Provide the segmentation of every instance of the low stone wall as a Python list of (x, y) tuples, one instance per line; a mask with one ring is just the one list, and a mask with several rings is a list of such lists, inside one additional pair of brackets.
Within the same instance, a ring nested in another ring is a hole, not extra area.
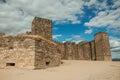
[(91, 60), (91, 46), (89, 42), (81, 42), (77, 44), (74, 42), (64, 42), (66, 43), (62, 43), (60, 44), (59, 42), (59, 46), (62, 48), (60, 48), (62, 52), (61, 57), (63, 58), (61, 59), (70, 60)]
[(25, 38), (22, 40), (18, 39), (18, 41), (16, 37), (9, 37), (11, 36), (0, 39), (0, 43), (1, 41), (0, 46), (0, 68), (27, 68), (34, 69), (35, 51), (35, 40), (27, 38)]
[(60, 56), (61, 51), (58, 45), (53, 42), (49, 40), (47, 40), (39, 36), (38, 37), (33, 35), (29, 36), (23, 36), (11, 37), (13, 36), (4, 37), (0, 38), (0, 68), (23, 68), (38, 69), (38, 68), (41, 69), (55, 66), (59, 66), (61, 63), (61, 54)]

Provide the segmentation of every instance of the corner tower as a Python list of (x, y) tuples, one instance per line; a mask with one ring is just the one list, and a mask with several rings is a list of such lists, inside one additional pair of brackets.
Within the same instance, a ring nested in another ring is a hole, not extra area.
[(94, 38), (95, 36), (95, 44), (96, 56), (96, 60), (101, 61), (111, 61), (112, 59), (111, 60), (110, 46), (109, 42), (108, 33), (102, 32), (98, 32), (100, 33), (95, 34)]
[(37, 17), (35, 17), (32, 23), (32, 34), (35, 35), (39, 35), (45, 37), (47, 39), (52, 40), (52, 20), (45, 19)]

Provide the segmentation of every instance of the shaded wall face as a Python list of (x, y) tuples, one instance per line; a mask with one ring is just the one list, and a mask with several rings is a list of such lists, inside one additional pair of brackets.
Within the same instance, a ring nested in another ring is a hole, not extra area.
[(61, 54), (60, 50), (57, 45), (52, 44), (47, 42), (43, 40), (36, 40), (35, 47), (35, 67), (36, 69), (41, 68), (41, 69), (44, 68), (56, 66), (59, 66), (61, 62), (61, 57), (60, 52)]
[(103, 37), (103, 43), (106, 43), (102, 46), (104, 46), (104, 59), (105, 61), (109, 61), (112, 60), (110, 49), (109, 39), (107, 34), (104, 34)]
[(65, 50), (65, 54), (64, 58), (68, 60), (76, 59), (77, 47), (78, 46), (74, 43), (70, 43), (66, 42), (64, 45)]
[(65, 59), (65, 48), (64, 43), (61, 43), (57, 42), (58, 46), (59, 50), (60, 48), (61, 59)]
[(76, 44), (72, 42), (67, 42), (63, 44), (65, 46), (61, 48), (64, 48), (64, 53), (63, 51), (62, 56), (63, 58), (61, 59), (72, 60), (90, 60), (91, 58), (91, 47), (89, 42), (83, 44), (79, 43), (81, 44)]
[(83, 52), (84, 60), (91, 60), (91, 48), (89, 43), (85, 43), (83, 46)]
[(109, 43), (108, 34), (104, 33), (100, 33), (96, 35), (95, 36), (95, 41), (96, 55), (96, 60), (103, 60), (101, 61), (105, 60), (109, 60), (107, 61), (111, 60), (110, 46)]
[(103, 46), (104, 48), (103, 44), (104, 45), (102, 37), (102, 34), (99, 34), (95, 36), (95, 40), (96, 52), (96, 60), (104, 60), (104, 53)]
[(35, 17), (32, 23), (32, 33), (30, 34), (39, 35), (45, 37), (47, 39), (52, 40), (52, 21), (50, 20), (40, 18), (36, 17)]
[(96, 55), (95, 46), (95, 42), (93, 41), (90, 42), (91, 48), (91, 60), (96, 60)]
[(79, 44), (78, 45), (78, 59), (80, 60), (84, 60), (84, 58), (83, 53), (84, 55), (83, 51), (83, 47)]
[[(16, 39), (14, 38), (9, 39), (11, 38), (2, 38), (1, 40), (0, 38), (0, 43), (2, 39), (2, 41), (3, 41), (1, 46), (0, 47), (0, 68), (27, 68), (34, 69), (34, 63), (35, 55), (34, 57), (35, 53), (35, 41), (31, 39), (25, 39), (22, 41), (18, 40), (20, 41), (16, 41)], [(15, 65), (10, 65), (13, 64)]]

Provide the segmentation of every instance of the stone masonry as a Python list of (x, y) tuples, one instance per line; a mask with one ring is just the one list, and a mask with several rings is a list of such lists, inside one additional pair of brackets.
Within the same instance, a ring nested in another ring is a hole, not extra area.
[(110, 50), (110, 46), (108, 36), (108, 34), (104, 32), (100, 32), (94, 35), (95, 39), (95, 40), (89, 42), (83, 41), (77, 44), (76, 44), (72, 42), (67, 42), (63, 43), (64, 52), (62, 54), (62, 59), (69, 60), (91, 60), (96, 61), (94, 60), (99, 61), (110, 61), (112, 60)]
[(35, 48), (35, 40), (23, 37), (15, 37), (8, 36), (4, 37), (0, 37), (0, 68), (13, 68), (10, 66), (15, 66), (17, 68), (30, 68), (34, 69), (34, 64), (35, 50), (34, 52)]
[[(51, 28), (51, 20), (43, 19), (36, 17), (35, 17), (33, 21), (32, 27), (32, 31), (30, 32), (26, 32), (26, 34), (14, 36), (8, 36), (2, 33), (0, 35), (0, 68), (19, 68), (36, 69), (42, 69), (55, 66), (59, 66), (61, 62), (61, 51), (59, 47), (56, 43), (51, 40), (52, 37)], [(44, 30), (47, 33), (45, 34), (44, 35)], [(47, 32), (48, 32), (50, 36), (48, 36)], [(41, 27), (41, 23), (42, 24), (42, 28), (39, 27)], [(46, 28), (49, 27), (50, 27), (50, 28)], [(44, 28), (43, 30), (41, 29)], [(39, 29), (40, 28), (40, 31)], [(50, 30), (47, 30), (48, 29)]]
[(81, 60), (106, 61), (110, 61), (112, 60), (111, 57), (109, 41), (108, 34), (104, 32), (100, 32), (95, 34), (94, 37), (95, 38), (94, 40), (89, 42), (85, 41), (83, 41), (77, 44), (74, 42), (66, 42), (64, 43), (52, 41), (52, 21), (50, 20), (37, 17), (35, 17), (32, 23), (32, 25), (31, 32), (26, 32), (26, 34), (14, 36), (9, 36), (4, 34), (6, 33), (0, 33), (0, 68), (18, 68), (37, 69), (42, 69), (50, 67), (59, 66), (61, 63), (61, 59), (70, 60)]
[(110, 50), (110, 46), (109, 42), (108, 35), (107, 33), (100, 32), (96, 34), (95, 35), (95, 41), (96, 55), (96, 60), (106, 60), (104, 61), (109, 60), (107, 61), (111, 60)]
[(32, 23), (32, 32), (30, 32), (34, 35), (39, 35), (45, 37), (47, 39), (52, 40), (52, 20), (45, 19), (41, 18), (35, 17)]

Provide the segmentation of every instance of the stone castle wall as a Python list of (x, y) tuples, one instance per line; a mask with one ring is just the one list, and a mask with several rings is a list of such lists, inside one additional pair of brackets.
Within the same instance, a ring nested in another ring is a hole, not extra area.
[(8, 36), (9, 37), (0, 37), (0, 68), (14, 68), (12, 67), (17, 68), (27, 68), (34, 69), (34, 62), (35, 54), (34, 56), (35, 52), (35, 40), (27, 38), (20, 38)]
[[(17, 37), (19, 36), (14, 37), (12, 36), (4, 37), (0, 37), (0, 68), (21, 68), (38, 69), (38, 68), (41, 69), (55, 66), (59, 66), (61, 62), (61, 52), (57, 44), (53, 44), (54, 42), (48, 40), (48, 41), (46, 40), (34, 37), (32, 37), (28, 35), (29, 36), (21, 36)], [(11, 65), (14, 64), (14, 66)], [(34, 36), (33, 34), (32, 36)]]
[(109, 61), (113, 60), (111, 58), (110, 47), (109, 43), (108, 34), (103, 32), (98, 32), (100, 33), (95, 34), (95, 40), (88, 42), (86, 42), (84, 41), (77, 44), (76, 44), (73, 42), (69, 42), (61, 43), (62, 47), (61, 48), (63, 52), (62, 55), (62, 59), (69, 60), (91, 60), (95, 61), (93, 60), (102, 61)]
[(52, 30), (51, 25), (52, 27), (52, 21), (47, 19), (43, 19), (41, 18), (35, 17), (32, 23), (32, 27), (31, 32), (26, 32), (26, 34), (23, 34), (15, 36), (6, 36), (5, 34), (1, 33), (0, 34), (0, 64), (0, 68), (7, 68), (13, 66), (11, 67), (22, 68), (28, 68), (28, 67), (32, 69), (39, 69), (51, 67), (55, 66), (59, 66), (61, 62), (61, 50), (58, 45), (54, 42), (52, 40)]
[[(49, 43), (49, 41), (55, 43), (52, 41), (52, 20), (45, 19), (37, 17), (35, 17), (32, 23), (32, 27), (31, 31), (32, 30), (31, 32), (27, 32), (27, 34), (38, 35), (43, 37), (48, 40), (48, 42), (47, 42), (43, 40), (36, 40), (35, 43), (35, 54), (36, 52), (35, 57), (35, 67), (38, 68), (45, 68), (49, 67), (56, 66), (60, 65), (61, 61), (60, 63), (61, 58), (61, 54), (60, 54), (61, 52), (57, 44), (56, 45), (54, 44)], [(39, 64), (40, 63), (42, 64)]]
[[(57, 44), (55, 45), (56, 44), (51, 44), (47, 42), (46, 42), (43, 40), (36, 40), (35, 44), (36, 42), (35, 47), (35, 54), (36, 52), (35, 57), (35, 65), (36, 69), (40, 68), (44, 68), (56, 66), (59, 66), (61, 62), (61, 53), (60, 55), (61, 52)], [(40, 63), (42, 64), (39, 64)]]
[(94, 35), (94, 40), (89, 42), (86, 42), (84, 41), (77, 44), (74, 42), (64, 42), (66, 43), (56, 42), (52, 41), (52, 21), (47, 19), (43, 19), (41, 18), (35, 17), (32, 23), (32, 27), (31, 32), (26, 32), (26, 34), (19, 35), (17, 36), (8, 36), (3, 33), (0, 33), (0, 68), (7, 68), (11, 67), (22, 68), (39, 69), (51, 67), (55, 66), (59, 66), (61, 63), (61, 59), (70, 60), (89, 60), (106, 61), (110, 61), (112, 60), (111, 57), (109, 41), (108, 34), (104, 32), (100, 32)]

